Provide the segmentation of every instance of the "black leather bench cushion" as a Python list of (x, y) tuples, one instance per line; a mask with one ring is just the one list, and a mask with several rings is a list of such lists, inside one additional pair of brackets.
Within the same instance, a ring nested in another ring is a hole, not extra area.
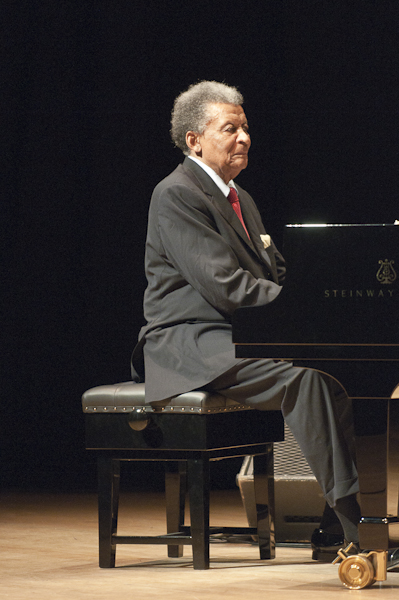
[(221, 395), (202, 391), (191, 391), (161, 402), (151, 404), (145, 404), (145, 385), (132, 382), (123, 382), (123, 383), (104, 385), (95, 387), (88, 390), (82, 395), (82, 406), (85, 414), (104, 412), (130, 412), (134, 411), (151, 412), (175, 412), (191, 414), (196, 413), (210, 414), (209, 413), (243, 410), (254, 410), (247, 406), (236, 402)]

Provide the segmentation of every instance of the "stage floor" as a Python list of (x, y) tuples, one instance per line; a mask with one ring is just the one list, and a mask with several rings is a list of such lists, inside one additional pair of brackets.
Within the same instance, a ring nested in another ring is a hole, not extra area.
[[(344, 597), (355, 594), (364, 598), (386, 600), (399, 597), (399, 572), (389, 572), (386, 581), (365, 590), (353, 591), (345, 589), (338, 578), (337, 567), (312, 561), (310, 548), (277, 547), (276, 560), (260, 562), (257, 547), (252, 545), (217, 543), (211, 544), (211, 568), (207, 571), (192, 570), (191, 547), (185, 547), (185, 556), (181, 559), (167, 559), (165, 546), (117, 546), (116, 569), (98, 569), (96, 494), (75, 494), (6, 492), (0, 495), (0, 536), (1, 542), (0, 597), (9, 600), (111, 600), (143, 600), (147, 599), (178, 600), (219, 599), (224, 596), (230, 600), (288, 599), (303, 600)], [(118, 534), (157, 534), (165, 531), (164, 501), (161, 493), (122, 493)], [(212, 492), (211, 523), (245, 525), (246, 521), (238, 490)]]

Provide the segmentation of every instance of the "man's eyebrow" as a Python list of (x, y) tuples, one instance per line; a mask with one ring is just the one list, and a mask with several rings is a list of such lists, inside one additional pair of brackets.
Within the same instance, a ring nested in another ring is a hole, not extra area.
[(228, 126), (226, 125), (231, 125), (235, 127), (238, 126), (245, 126), (249, 127), (248, 122), (247, 120), (242, 123), (233, 122), (233, 121), (229, 119), (222, 123), (222, 128)]

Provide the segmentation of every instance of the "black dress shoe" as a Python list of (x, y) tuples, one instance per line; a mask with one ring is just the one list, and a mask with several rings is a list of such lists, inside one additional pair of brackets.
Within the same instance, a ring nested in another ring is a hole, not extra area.
[(322, 529), (315, 529), (311, 537), (312, 559), (322, 562), (331, 562), (336, 558), (338, 550), (347, 544), (345, 544), (344, 536), (342, 534), (330, 533)]

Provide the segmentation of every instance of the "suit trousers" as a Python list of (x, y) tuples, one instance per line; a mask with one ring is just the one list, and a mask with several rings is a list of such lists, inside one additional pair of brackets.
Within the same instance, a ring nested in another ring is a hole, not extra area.
[(281, 409), (284, 418), (316, 478), (329, 505), (334, 507), (338, 499), (359, 492), (354, 449), (353, 425), (351, 403), (345, 392), (338, 382), (326, 374), (308, 368), (294, 367), (291, 362), (262, 359), (237, 360), (237, 364), (203, 388), (207, 390), (216, 392), (260, 410), (272, 410)]

